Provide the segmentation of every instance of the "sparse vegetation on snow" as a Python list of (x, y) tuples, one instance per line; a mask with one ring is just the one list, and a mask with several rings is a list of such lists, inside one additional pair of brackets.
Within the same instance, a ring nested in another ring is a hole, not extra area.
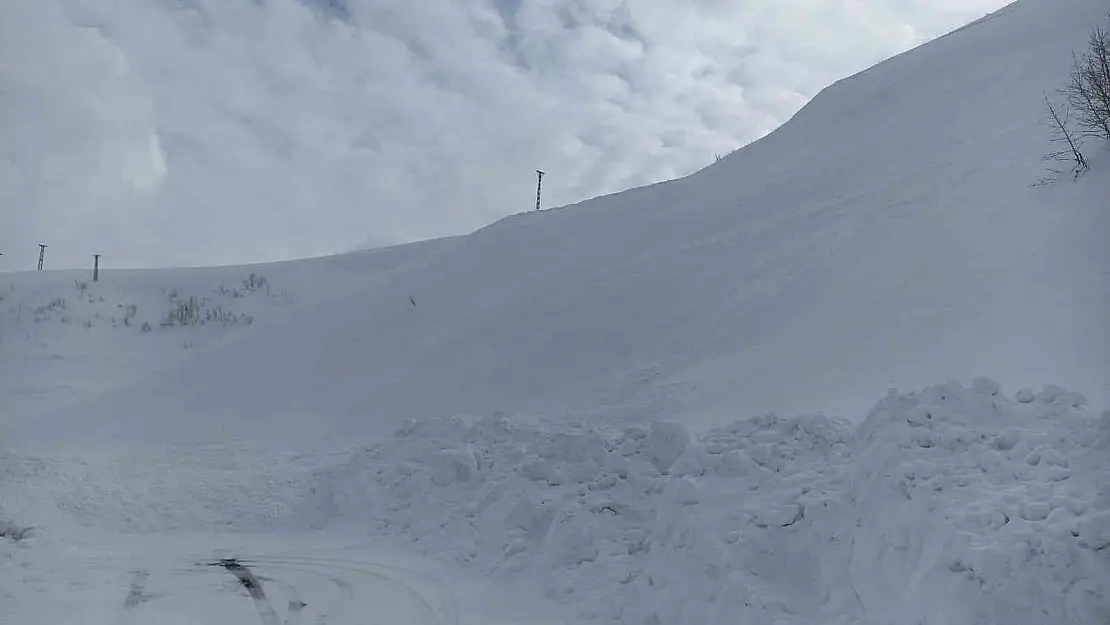
[(1084, 142), (1088, 139), (1096, 139), (1104, 146), (1110, 139), (1110, 30), (1102, 26), (1097, 26), (1091, 31), (1086, 51), (1073, 55), (1073, 64), (1068, 85), (1059, 92), (1063, 97), (1061, 101), (1054, 101), (1046, 92), (1044, 99), (1051, 129), (1050, 140), (1055, 147), (1044, 155), (1044, 160), (1056, 163), (1067, 163), (1066, 170), (1055, 166), (1050, 168), (1050, 176), (1043, 179), (1038, 184), (1052, 183), (1064, 174), (1075, 180), (1091, 168), (1083, 150)]
[[(244, 326), (253, 323), (261, 301), (277, 304), (288, 301), (272, 289), (269, 279), (252, 272), (233, 287), (228, 287), (226, 282), (222, 282), (207, 294), (184, 294), (176, 287), (162, 290), (167, 304), (160, 313), (153, 302), (146, 302), (140, 311), (140, 305), (134, 301), (109, 301), (116, 290), (106, 282), (73, 281), (73, 288), (76, 293), (69, 298), (65, 296), (55, 296), (45, 303), (39, 304), (20, 303), (9, 306), (6, 312), (14, 322), (19, 322), (28, 314), (35, 323), (57, 322), (65, 325), (74, 324), (87, 330), (102, 324), (117, 328), (136, 329), (144, 333), (150, 333), (155, 326), (165, 329), (205, 326)], [(14, 292), (14, 287), (9, 287), (8, 295)]]

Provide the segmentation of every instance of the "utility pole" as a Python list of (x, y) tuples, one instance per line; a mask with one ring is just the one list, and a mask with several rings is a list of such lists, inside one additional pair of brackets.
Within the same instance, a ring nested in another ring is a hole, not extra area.
[(102, 254), (94, 254), (94, 261), (93, 280), (94, 282), (98, 281), (99, 271), (99, 259)]
[(536, 211), (539, 211), (541, 206), (541, 199), (542, 179), (545, 172), (538, 170), (536, 170), (538, 176), (537, 181), (536, 207)]
[(47, 245), (39, 243), (40, 251), (38, 260), (38, 264), (37, 268), (39, 272), (43, 270), (44, 255)]

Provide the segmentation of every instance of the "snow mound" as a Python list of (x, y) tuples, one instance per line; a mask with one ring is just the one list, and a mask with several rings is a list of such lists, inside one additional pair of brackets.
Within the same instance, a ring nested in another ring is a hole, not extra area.
[(358, 452), (347, 462), (317, 474), (313, 504), (316, 525), (352, 524), (374, 534), (401, 539), (426, 554), (450, 558), (493, 580), (534, 580), (548, 596), (572, 605), (581, 621), (658, 624), (708, 622), (783, 623), (1098, 623), (1110, 606), (1110, 548), (1110, 413), (1097, 421), (1081, 409), (1082, 398), (1051, 386), (1024, 402), (1003, 396), (996, 383), (981, 379), (969, 388), (952, 383), (909, 394), (890, 392), (859, 427), (820, 416), (763, 416), (697, 435), (673, 422), (617, 428), (583, 421), (561, 426), (527, 424), (507, 418), (445, 418), (405, 424), (388, 442)]
[(851, 494), (857, 527), (851, 567), (853, 577), (869, 576), (869, 583), (857, 586), (863, 605), (886, 621), (908, 613), (931, 616), (929, 622), (1104, 623), (1110, 586), (1110, 568), (1106, 550), (1110, 543), (1110, 474), (1105, 435), (1110, 415), (1097, 422), (1077, 410), (1085, 402), (1081, 396), (1050, 385), (1039, 393), (1019, 391), (1016, 403), (1001, 396), (994, 383), (980, 382), (969, 391), (952, 382), (917, 394), (885, 397), (860, 426)]

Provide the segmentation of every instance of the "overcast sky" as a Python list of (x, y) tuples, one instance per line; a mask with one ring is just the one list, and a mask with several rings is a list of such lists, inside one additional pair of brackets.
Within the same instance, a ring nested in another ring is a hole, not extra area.
[(1006, 0), (0, 0), (0, 253), (0, 269), (33, 269), (40, 241), (49, 244), (47, 267), (86, 266), (93, 252), (103, 253), (105, 266), (199, 265), (286, 259), (467, 232), (534, 204), (535, 169), (545, 169), (543, 204), (558, 205), (690, 173), (777, 127), (826, 85), (1007, 4)]

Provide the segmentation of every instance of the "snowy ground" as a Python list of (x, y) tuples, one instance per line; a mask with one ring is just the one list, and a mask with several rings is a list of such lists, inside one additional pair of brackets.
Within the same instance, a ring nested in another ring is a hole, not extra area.
[(266, 619), (266, 612), (219, 560), (235, 559), (258, 575), (277, 622), (357, 623), (371, 613), (396, 623), (581, 622), (674, 623), (742, 621), (748, 623), (1104, 623), (1110, 601), (1110, 414), (1094, 419), (1080, 395), (1053, 387), (1006, 396), (988, 379), (967, 388), (955, 383), (884, 398), (860, 426), (817, 416), (755, 418), (696, 435), (678, 422), (657, 422), (619, 427), (590, 422), (529, 424), (502, 417), (438, 419), (409, 423), (384, 443), (327, 454), (299, 454), (231, 445), (44, 457), (14, 452), (5, 454), (0, 513), (16, 522), (1, 546), (3, 599), (18, 623), (54, 623), (82, 615), (88, 623), (114, 623), (151, 614), (175, 622), (211, 622), (216, 616)]
[(93, 282), (89, 271), (2, 274), (0, 280), (0, 391), (9, 415), (40, 415), (150, 376), (253, 328), (256, 321), (323, 306), (349, 292), (355, 282), (370, 282), (404, 264), (429, 247), (450, 245), (450, 239), (362, 253), (266, 265), (148, 271), (102, 271), (98, 282)]
[[(148, 622), (197, 623), (230, 622), (345, 624), (367, 622), (497, 625), (509, 622), (514, 601), (495, 589), (465, 581), (460, 572), (363, 532), (309, 531), (301, 516), (312, 516), (306, 508), (313, 475), (347, 458), (347, 454), (292, 454), (239, 446), (211, 446), (114, 453), (72, 450), (47, 457), (11, 452), (1, 455), (0, 516), (20, 522), (3, 524), (0, 542), (0, 595), (6, 622), (42, 624), (79, 621), (93, 625)], [(228, 561), (248, 569), (262, 592), (255, 598)], [(529, 614), (536, 624), (542, 609), (532, 609)]]
[(988, 19), (831, 87), (781, 130), (691, 177), (559, 210), (515, 216), (468, 236), (357, 254), (260, 266), (104, 273), (96, 284), (83, 272), (0, 274), (0, 623), (243, 622), (349, 625), (372, 621), (481, 625), (517, 623), (935, 625), (1106, 623), (1110, 614), (1110, 370), (1110, 279), (1104, 244), (1110, 234), (1110, 151), (1088, 146), (1092, 172), (1076, 181), (1033, 187), (1043, 173), (1042, 93), (1064, 81), (1072, 53), (1106, 9), (1096, 0), (1023, 0)]
[(164, 535), (154, 540), (129, 538), (78, 548), (66, 548), (64, 555), (45, 554), (40, 550), (14, 558), (23, 569), (17, 597), (5, 605), (6, 616), (21, 624), (76, 622), (100, 624), (157, 622), (176, 625), (226, 622), (277, 625), (374, 622), (433, 625), (456, 622), (453, 605), (436, 585), (401, 569), (359, 560), (357, 548), (310, 549), (301, 538), (291, 551), (287, 539), (250, 536), (221, 537), (217, 536), (175, 537), (169, 542)]

